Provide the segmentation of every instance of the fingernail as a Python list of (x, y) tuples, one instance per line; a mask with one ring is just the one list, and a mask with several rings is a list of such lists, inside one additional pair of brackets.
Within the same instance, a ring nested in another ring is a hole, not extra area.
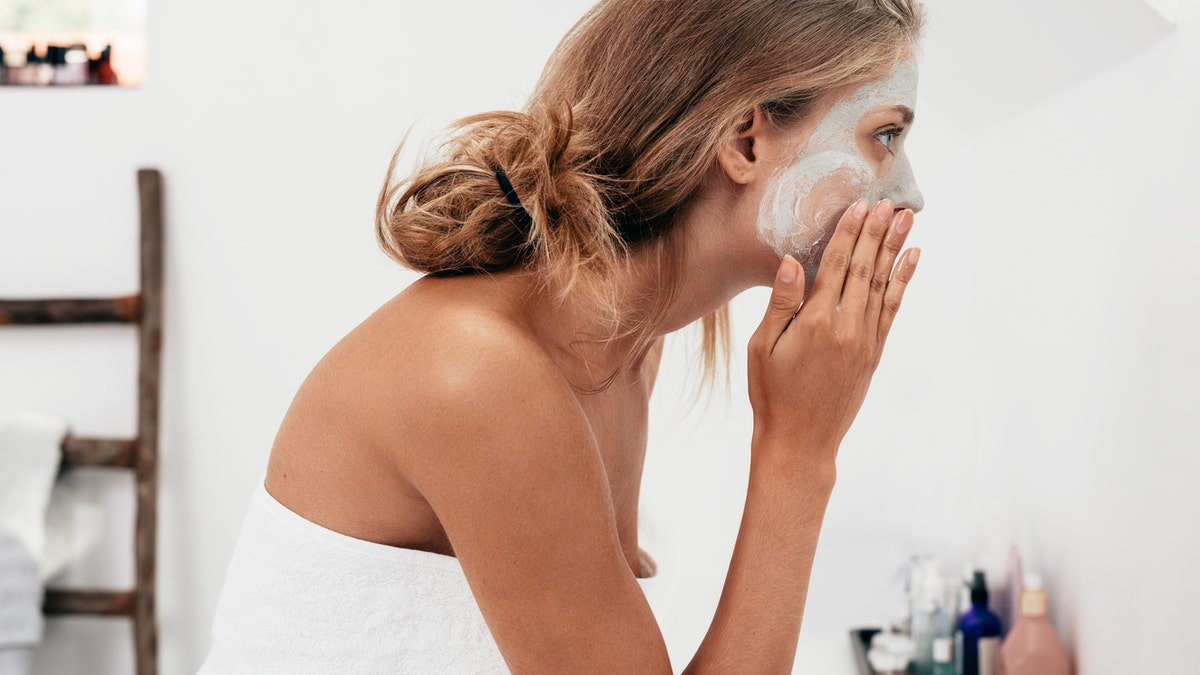
[(868, 209), (868, 204), (866, 200), (860, 200), (853, 206), (853, 215), (858, 219), (862, 219), (866, 217)]
[(922, 251), (918, 248), (914, 248), (909, 255), (909, 261), (910, 265), (915, 266), (918, 262)]
[(907, 210), (901, 212), (896, 216), (895, 230), (897, 234), (902, 235), (908, 232), (912, 223), (912, 219), (911, 212)]
[(893, 208), (891, 202), (887, 200), (885, 200), (878, 203), (875, 208), (875, 216), (880, 220), (888, 220)]
[(795, 280), (797, 275), (796, 270), (798, 264), (791, 255), (785, 255), (778, 272), (778, 277), (780, 281), (786, 284), (790, 284)]

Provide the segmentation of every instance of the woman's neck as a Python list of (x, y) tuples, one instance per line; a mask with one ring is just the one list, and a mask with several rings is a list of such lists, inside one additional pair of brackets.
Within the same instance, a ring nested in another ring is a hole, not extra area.
[(551, 291), (536, 294), (538, 298), (531, 308), (531, 325), (564, 359), (579, 361), (570, 369), (591, 379), (602, 379), (626, 369), (640, 369), (645, 350), (653, 339), (671, 333), (724, 306), (735, 296), (753, 285), (769, 284), (777, 261), (765, 246), (745, 246), (746, 237), (731, 230), (746, 219), (733, 212), (736, 199), (697, 199), (665, 238), (632, 248), (628, 267), (608, 283), (616, 311), (615, 317), (599, 307), (593, 299), (576, 294), (559, 301)]

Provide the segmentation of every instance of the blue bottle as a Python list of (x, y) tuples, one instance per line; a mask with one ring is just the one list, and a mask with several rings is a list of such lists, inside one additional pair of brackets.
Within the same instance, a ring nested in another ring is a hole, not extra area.
[(973, 583), (971, 587), (971, 608), (962, 615), (958, 622), (959, 643), (961, 647), (962, 675), (996, 675), (996, 663), (999, 645), (1002, 635), (1002, 628), (1000, 618), (988, 608), (989, 597), (984, 572), (976, 570), (974, 574)]

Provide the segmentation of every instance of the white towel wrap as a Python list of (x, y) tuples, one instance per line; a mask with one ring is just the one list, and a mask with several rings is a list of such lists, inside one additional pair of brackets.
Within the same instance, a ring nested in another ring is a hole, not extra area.
[[(255, 492), (234, 551), (214, 620), (212, 647), (200, 675), (294, 675), (340, 673), (509, 673), (473, 596), (457, 558), (359, 540), (318, 526), (282, 506), (260, 484)], [(638, 580), (657, 616), (662, 568), (654, 577)]]

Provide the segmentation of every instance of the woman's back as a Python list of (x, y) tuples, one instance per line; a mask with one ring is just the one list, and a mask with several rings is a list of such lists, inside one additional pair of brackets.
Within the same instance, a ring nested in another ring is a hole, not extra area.
[[(430, 403), (430, 393), (455, 383), (473, 391), (494, 387), (506, 397), (523, 393), (506, 390), (505, 381), (477, 382), (480, 357), (488, 354), (503, 372), (526, 371), (524, 393), (529, 396), (530, 380), (549, 395), (570, 396), (579, 408), (556, 423), (573, 425), (594, 438), (605, 467), (618, 530), (632, 568), (637, 573), (637, 498), (645, 447), (646, 403), (658, 351), (632, 375), (623, 374), (603, 393), (582, 394), (570, 388), (548, 345), (533, 325), (539, 310), (527, 277), (498, 275), (423, 279), (387, 303), (343, 339), (317, 365), (301, 387), (276, 437), (265, 482), (273, 497), (304, 518), (347, 536), (392, 546), (453, 555), (453, 547), (429, 502), (414, 484), (414, 476), (435, 471), (448, 441), (440, 431), (463, 421), (440, 414)], [(478, 416), (488, 420), (494, 413), (487, 407), (497, 400), (481, 394), (475, 404)], [(524, 413), (532, 419), (544, 420), (548, 410), (529, 409)], [(519, 445), (507, 452), (521, 453)]]

